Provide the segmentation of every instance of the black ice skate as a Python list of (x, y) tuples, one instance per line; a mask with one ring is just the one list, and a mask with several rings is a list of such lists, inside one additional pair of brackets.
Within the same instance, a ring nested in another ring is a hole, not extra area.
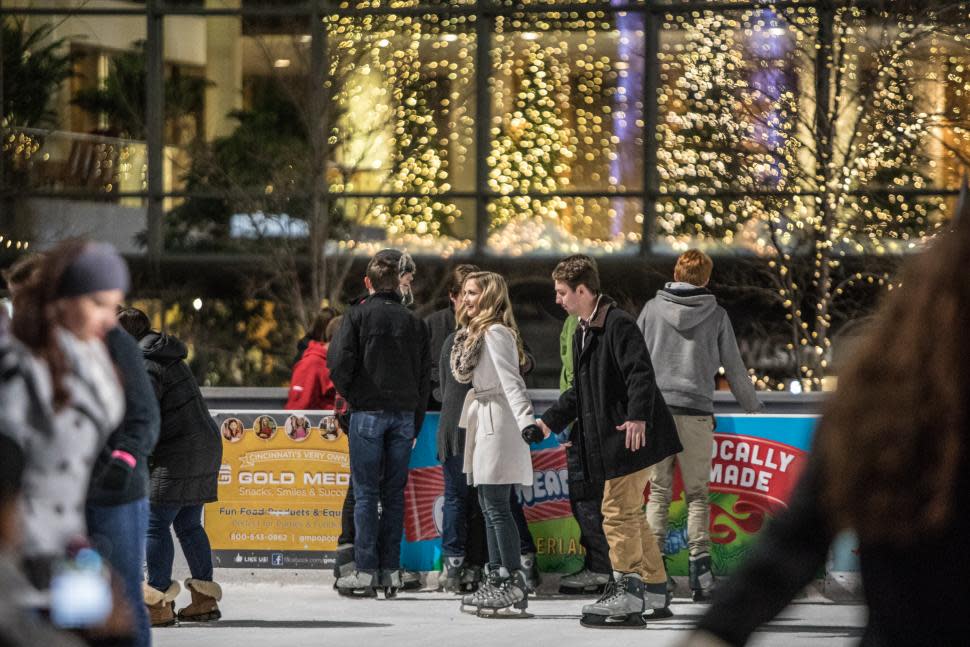
[(534, 617), (526, 611), (528, 606), (528, 587), (525, 570), (516, 571), (510, 575), (505, 567), (498, 568), (500, 582), (495, 593), (484, 598), (478, 609), (477, 616), (485, 618), (500, 618), (504, 619), (523, 618), (529, 618)]
[(478, 566), (465, 566), (461, 575), (460, 582), (460, 591), (464, 593), (474, 593), (483, 583), (483, 569)]
[(442, 574), (442, 590), (451, 593), (457, 593), (462, 591), (461, 585), (461, 581), (464, 569), (463, 567), (464, 557), (445, 557), (445, 562)]
[(710, 601), (715, 583), (715, 579), (712, 572), (711, 560), (710, 555), (705, 553), (695, 556), (689, 557), (689, 580), (692, 593), (692, 598), (694, 602), (705, 602)]
[(385, 599), (391, 599), (396, 597), (399, 590), (401, 590), (403, 585), (401, 572), (397, 570), (391, 571), (381, 571), (379, 581), (379, 585), (383, 592)]
[(532, 593), (536, 592), (541, 581), (535, 553), (525, 553), (521, 555), (521, 569), (526, 573), (526, 583), (528, 587), (528, 592)]
[(672, 591), (667, 582), (652, 584), (647, 582), (644, 586), (644, 592), (645, 609), (644, 618), (648, 620), (660, 620), (670, 618), (674, 615), (669, 606), (672, 599)]
[(333, 587), (340, 595), (349, 596), (353, 594), (347, 589), (338, 588), (337, 581), (341, 578), (352, 576), (356, 570), (354, 551), (354, 544), (339, 544), (335, 554), (335, 562), (333, 572), (335, 578)]
[(581, 626), (592, 628), (613, 628), (632, 629), (643, 628), (647, 625), (643, 615), (645, 607), (644, 598), (644, 585), (639, 575), (634, 573), (624, 573), (614, 572), (615, 582), (610, 583), (606, 590), (596, 603), (584, 606), (582, 610)]
[(567, 595), (600, 594), (604, 591), (611, 580), (611, 574), (605, 573), (597, 573), (584, 568), (579, 572), (564, 576), (560, 580), (559, 589), (559, 593)]

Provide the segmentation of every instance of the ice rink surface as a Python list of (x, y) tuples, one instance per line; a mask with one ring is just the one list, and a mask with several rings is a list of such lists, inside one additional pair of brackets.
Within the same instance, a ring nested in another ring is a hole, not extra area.
[[(531, 619), (483, 619), (461, 613), (457, 596), (427, 591), (401, 592), (395, 600), (341, 598), (331, 587), (332, 580), (322, 578), (317, 585), (303, 578), (297, 582), (224, 582), (223, 620), (203, 625), (188, 624), (153, 630), (154, 644), (160, 647), (279, 647), (297, 646), (400, 647), (577, 647), (591, 645), (648, 645), (652, 647), (681, 644), (706, 607), (676, 598), (672, 607), (674, 618), (649, 623), (645, 630), (597, 630), (581, 628), (579, 622), (581, 606), (594, 598), (541, 595), (530, 600)], [(751, 645), (790, 647), (816, 645), (837, 646), (857, 644), (865, 621), (865, 607), (857, 604), (837, 604), (809, 597), (789, 607), (752, 637)], [(189, 601), (184, 591), (176, 604), (182, 607)]]

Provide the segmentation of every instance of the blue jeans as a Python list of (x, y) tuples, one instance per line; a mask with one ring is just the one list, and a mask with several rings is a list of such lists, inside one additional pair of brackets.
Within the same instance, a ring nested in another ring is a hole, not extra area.
[(479, 499), (485, 519), (487, 541), (490, 566), (495, 567), (500, 565), (512, 572), (521, 569), (520, 541), (519, 532), (511, 511), (510, 490), (514, 490), (513, 485), (491, 485), (483, 484), (478, 486)]
[(374, 573), (380, 570), (398, 570), (400, 566), (400, 547), (403, 530), (404, 506), (404, 491), (408, 477), (408, 469), (415, 432), (413, 412), (389, 411), (354, 411), (351, 415), (349, 438), (351, 477), (356, 503), (354, 517), (356, 538), (354, 542), (356, 567), (360, 571)]
[(446, 557), (455, 557), (464, 556), (467, 537), (467, 521), (469, 488), (466, 476), (463, 472), (464, 457), (460, 455), (447, 458), (442, 465), (444, 484), (443, 516), (441, 537), (442, 541), (442, 554)]
[(171, 576), (174, 558), (174, 546), (169, 528), (173, 527), (189, 567), (192, 578), (212, 582), (213, 572), (211, 547), (206, 533), (201, 524), (203, 505), (182, 506), (175, 504), (151, 504), (149, 514), (147, 552), (148, 584), (157, 590), (164, 592), (172, 584)]
[(93, 545), (104, 557), (122, 581), (126, 600), (133, 614), (136, 647), (148, 647), (152, 643), (149, 617), (143, 599), (142, 585), (143, 581), (143, 565), (146, 548), (146, 534), (148, 523), (149, 507), (147, 497), (132, 502), (118, 505), (86, 505), (86, 516), (88, 532)]

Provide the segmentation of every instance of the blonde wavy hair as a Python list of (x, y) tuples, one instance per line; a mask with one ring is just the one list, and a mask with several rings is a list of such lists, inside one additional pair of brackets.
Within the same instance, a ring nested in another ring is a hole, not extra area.
[(479, 301), (480, 312), (472, 319), (468, 316), (461, 300), (456, 313), (456, 321), (459, 328), (468, 328), (467, 346), (472, 347), (491, 325), (498, 323), (512, 330), (515, 336), (520, 366), (525, 366), (527, 362), (521, 335), (515, 321), (506, 281), (502, 276), (493, 272), (482, 271), (468, 274), (462, 283), (462, 293), (469, 280), (474, 280), (483, 291)]

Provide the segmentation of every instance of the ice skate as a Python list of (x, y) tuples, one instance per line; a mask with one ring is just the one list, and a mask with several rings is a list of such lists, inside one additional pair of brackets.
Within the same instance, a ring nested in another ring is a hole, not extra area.
[(711, 560), (710, 555), (706, 553), (689, 557), (689, 579), (693, 602), (709, 602), (715, 585), (715, 579), (712, 572)]
[(644, 592), (645, 609), (644, 618), (648, 620), (660, 620), (670, 618), (674, 615), (669, 606), (672, 599), (672, 590), (666, 581), (661, 583), (646, 583), (644, 586)]
[(401, 584), (399, 588), (405, 591), (411, 591), (420, 590), (422, 586), (421, 576), (418, 572), (409, 570), (402, 569), (400, 572)]
[(464, 566), (460, 579), (460, 591), (464, 593), (474, 593), (483, 584), (483, 569), (478, 566)]
[(584, 606), (582, 610), (581, 626), (592, 628), (619, 628), (630, 629), (643, 628), (647, 625), (643, 615), (645, 606), (644, 599), (644, 585), (639, 575), (634, 573), (625, 574), (614, 572), (615, 581), (608, 585), (605, 592), (596, 603)]
[(379, 579), (379, 583), (385, 599), (391, 599), (397, 596), (398, 591), (402, 589), (403, 584), (401, 572), (397, 570), (391, 571), (381, 571)]
[(483, 604), (485, 599), (498, 594), (501, 584), (499, 569), (489, 569), (485, 579), (474, 592), (464, 595), (461, 600), (461, 606), (460, 610), (465, 613), (477, 614), (479, 607)]
[(526, 583), (528, 587), (528, 592), (535, 593), (541, 583), (541, 579), (538, 568), (535, 553), (526, 553), (521, 555), (521, 567), (526, 575)]
[(374, 574), (362, 571), (355, 571), (353, 574), (339, 578), (336, 582), (336, 588), (341, 595), (353, 597), (376, 597), (377, 578)]
[(525, 570), (518, 570), (510, 575), (505, 567), (498, 568), (500, 583), (495, 594), (485, 597), (478, 609), (477, 616), (487, 618), (529, 618), (533, 616), (526, 611), (528, 606), (528, 587)]
[(180, 622), (206, 622), (218, 620), (222, 615), (217, 603), (222, 599), (222, 590), (219, 583), (190, 578), (185, 581), (185, 586), (191, 593), (191, 603), (178, 611), (178, 618)]
[(441, 580), (442, 584), (441, 589), (446, 592), (453, 593), (461, 592), (462, 588), (461, 580), (464, 572), (464, 557), (459, 556), (455, 557), (446, 557)]
[(596, 573), (585, 568), (579, 572), (561, 577), (559, 585), (559, 593), (569, 595), (602, 594), (611, 579), (611, 575), (604, 573)]
[(354, 551), (354, 544), (339, 544), (335, 554), (335, 562), (333, 572), (335, 578), (333, 588), (341, 595), (347, 596), (353, 594), (347, 589), (342, 589), (337, 586), (337, 581), (341, 578), (347, 577), (353, 575), (356, 570)]

